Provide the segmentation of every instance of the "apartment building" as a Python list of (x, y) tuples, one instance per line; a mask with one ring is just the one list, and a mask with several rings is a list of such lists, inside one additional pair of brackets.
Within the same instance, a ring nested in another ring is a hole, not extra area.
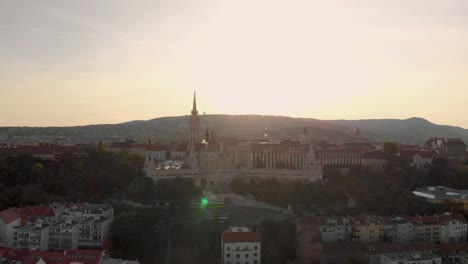
[(380, 257), (380, 264), (441, 264), (442, 262), (441, 257), (432, 253), (392, 253), (388, 254), (382, 254)]
[(463, 216), (459, 214), (455, 214), (445, 213), (445, 214), (430, 216), (400, 216), (386, 217), (370, 215), (364, 215), (341, 217), (305, 217), (298, 220), (297, 225), (304, 226), (313, 226), (320, 232), (320, 242), (360, 241), (363, 242), (376, 242), (380, 241), (405, 243), (420, 240), (435, 243), (465, 242), (467, 234), (467, 223)]
[(222, 260), (223, 264), (261, 264), (261, 238), (259, 232), (251, 232), (249, 228), (243, 227), (233, 227), (224, 231), (222, 235), (221, 246), (222, 254), (221, 252)]
[(49, 236), (50, 226), (40, 219), (35, 222), (37, 223), (27, 225), (18, 229), (17, 232), (17, 236), (16, 245), (20, 248), (26, 250), (35, 250), (46, 251), (48, 250)]
[(104, 204), (83, 204), (52, 204), (48, 206), (38, 206), (15, 208), (11, 208), (0, 212), (0, 246), (13, 247), (17, 247), (23, 249), (32, 249), (44, 251), (51, 250), (58, 250), (84, 248), (101, 248), (108, 234), (113, 218), (113, 210), (112, 206)]
[(50, 226), (49, 243), (49, 250), (54, 250), (58, 251), (68, 249), (78, 249), (79, 227), (79, 222), (71, 219), (61, 220), (54, 223)]
[(112, 220), (111, 218), (105, 218), (98, 216), (94, 216), (96, 217), (91, 217), (84, 220), (80, 222), (79, 227), (79, 235), (78, 246), (81, 248), (101, 248), (104, 242), (104, 241), (108, 234)]

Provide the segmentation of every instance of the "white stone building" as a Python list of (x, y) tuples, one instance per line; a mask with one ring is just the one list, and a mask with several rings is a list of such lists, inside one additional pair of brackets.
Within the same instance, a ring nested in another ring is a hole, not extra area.
[(223, 264), (236, 264), (240, 263), (245, 264), (245, 263), (252, 264), (261, 264), (261, 248), (262, 246), (260, 234), (259, 232), (251, 232), (248, 228), (244, 227), (233, 227), (224, 231), (222, 235), (221, 246), (221, 255)]
[(68, 249), (78, 249), (79, 230), (79, 226), (80, 228), (79, 222), (71, 219), (67, 220), (61, 220), (54, 223), (50, 225), (49, 244), (49, 250), (58, 251)]
[(16, 228), (20, 226), (21, 226), (21, 218), (19, 214), (13, 209), (6, 209), (8, 210), (1, 211), (0, 214), (0, 246), (13, 247), (16, 234)]
[(98, 216), (94, 216), (96, 217), (91, 217), (84, 220), (80, 222), (79, 227), (79, 235), (78, 246), (81, 248), (101, 248), (104, 242), (108, 235), (112, 221), (113, 220), (109, 218), (105, 218)]
[(380, 264), (441, 264), (442, 260), (440, 256), (427, 252), (423, 252), (421, 253), (396, 253), (384, 254), (380, 255)]
[(50, 227), (47, 223), (46, 225), (43, 220), (40, 219), (35, 222), (37, 223), (27, 225), (18, 229), (17, 232), (17, 247), (26, 250), (35, 250), (46, 251), (48, 250), (49, 236)]
[[(220, 191), (224, 190), (231, 180), (235, 177), (240, 177), (250, 179), (265, 179), (274, 177), (280, 180), (307, 182), (322, 181), (322, 166), (315, 156), (314, 148), (305, 128), (298, 141), (266, 141), (240, 142), (234, 138), (225, 138), (215, 139), (213, 131), (208, 139), (208, 129), (204, 140), (200, 141), (200, 124), (195, 95), (189, 121), (189, 139), (184, 156), (180, 147), (171, 148), (170, 158), (185, 158), (182, 166), (173, 166), (169, 168), (160, 168), (161, 159), (166, 158), (165, 153), (162, 149), (158, 149), (153, 152), (147, 152), (146, 158), (143, 168), (145, 175), (153, 179), (157, 185), (158, 180), (174, 179), (178, 177), (192, 178), (197, 185), (203, 186), (203, 183), (210, 183), (205, 186), (214, 186)], [(229, 177), (219, 177), (215, 175), (229, 175)]]

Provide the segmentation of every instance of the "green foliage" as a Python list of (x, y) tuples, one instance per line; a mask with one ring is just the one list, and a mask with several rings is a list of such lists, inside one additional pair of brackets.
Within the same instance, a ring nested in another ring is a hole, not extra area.
[[(90, 153), (88, 157), (81, 159), (76, 159), (66, 154), (60, 163), (47, 163), (37, 159), (30, 155), (20, 155), (16, 157), (0, 160), (0, 181), (3, 185), (3, 193), (0, 197), (0, 207), (3, 208), (15, 206), (36, 204), (51, 201), (102, 201), (113, 198), (115, 194), (126, 192), (129, 185), (136, 178), (143, 178), (141, 170), (144, 161), (143, 157), (124, 153), (116, 153), (104, 151)], [(151, 193), (147, 186), (145, 193)]]
[(260, 181), (252, 181), (249, 183), (244, 183), (240, 178), (236, 178), (230, 183), (231, 191), (237, 194), (244, 195), (250, 194), (259, 200), (278, 206), (285, 208), (290, 205), (296, 214), (300, 214), (312, 205), (317, 205), (328, 208), (342, 207), (346, 205), (347, 200), (346, 191), (342, 188), (333, 188), (330, 186), (317, 182), (304, 184), (304, 183), (284, 181), (279, 181), (274, 178)]
[(110, 236), (110, 251), (112, 256), (122, 256), (123, 258), (132, 260), (139, 259), (141, 263), (154, 263), (155, 261), (164, 249), (164, 241), (161, 241), (161, 230), (158, 229), (156, 225), (160, 219), (160, 211), (157, 209), (130, 209), (124, 208), (120, 210), (117, 208), (115, 217), (112, 226)]
[(372, 167), (357, 167), (342, 171), (332, 167), (324, 167), (324, 174), (325, 184), (317, 182), (305, 184), (289, 182), (282, 182), (272, 179), (259, 182), (255, 181), (246, 184), (240, 179), (234, 179), (231, 183), (231, 192), (244, 195), (249, 194), (259, 200), (283, 207), (291, 205), (295, 214), (300, 215), (305, 211), (310, 211), (322, 214), (354, 214), (358, 213), (381, 214), (431, 214), (450, 209), (455, 210), (456, 205), (449, 205), (435, 206), (416, 196), (412, 192), (416, 187), (432, 185), (446, 185), (450, 187), (468, 189), (468, 170), (463, 166), (454, 171), (443, 166), (443, 162), (439, 162), (426, 169), (420, 169), (404, 166), (398, 163), (384, 169), (379, 169)]
[(397, 143), (395, 142), (385, 142), (383, 145), (383, 152), (387, 160), (395, 160), (399, 152), (399, 148)]
[(269, 220), (264, 220), (260, 225), (259, 229), (261, 234), (263, 248), (262, 253), (263, 263), (285, 263), (289, 260), (293, 260), (296, 259), (295, 241), (295, 226), (289, 221), (281, 221), (281, 222)]
[(141, 202), (144, 203), (155, 201), (155, 185), (154, 181), (150, 178), (143, 176), (139, 177), (137, 177), (132, 180), (127, 190), (128, 196), (130, 198), (135, 201)]
[(167, 200), (179, 205), (188, 206), (192, 200), (199, 200), (201, 196), (201, 189), (198, 187), (196, 187), (191, 179), (177, 178), (174, 180), (159, 181), (156, 186), (156, 190), (159, 200)]

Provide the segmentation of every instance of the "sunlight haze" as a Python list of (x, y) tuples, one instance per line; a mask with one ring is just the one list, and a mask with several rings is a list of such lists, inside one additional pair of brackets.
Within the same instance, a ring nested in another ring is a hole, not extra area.
[(295, 0), (291, 1), (251, 0), (218, 1), (210, 0), (133, 1), (129, 0), (43, 0), (0, 0), (0, 90), (2, 97), (0, 108), (0, 126), (63, 126), (123, 122), (189, 114), (194, 89), (196, 90), (199, 112), (210, 114), (257, 114), (328, 119), (363, 119), (423, 117), (434, 123), (468, 127), (467, 103), (468, 93), (468, 2), (464, 0), (397, 0), (393, 1), (371, 0)]

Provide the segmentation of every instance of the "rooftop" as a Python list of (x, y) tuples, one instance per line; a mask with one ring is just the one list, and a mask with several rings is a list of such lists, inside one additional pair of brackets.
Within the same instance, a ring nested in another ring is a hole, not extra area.
[(385, 256), (393, 261), (404, 260), (409, 261), (413, 261), (430, 260), (436, 258), (440, 258), (440, 257), (432, 253), (420, 252), (416, 253), (393, 253), (385, 254)]
[(226, 243), (230, 243), (249, 242), (261, 242), (261, 237), (259, 232), (224, 232), (223, 235), (223, 242)]
[(4, 223), (8, 224), (14, 221), (19, 218), (20, 218), (20, 215), (16, 209), (17, 208), (10, 208), (0, 212), (0, 218)]
[(415, 195), (426, 198), (426, 199), (437, 200), (463, 199), (468, 199), (468, 190), (458, 190), (454, 189), (444, 186), (425, 186), (427, 187), (422, 187), (415, 189), (417, 190), (412, 193)]

